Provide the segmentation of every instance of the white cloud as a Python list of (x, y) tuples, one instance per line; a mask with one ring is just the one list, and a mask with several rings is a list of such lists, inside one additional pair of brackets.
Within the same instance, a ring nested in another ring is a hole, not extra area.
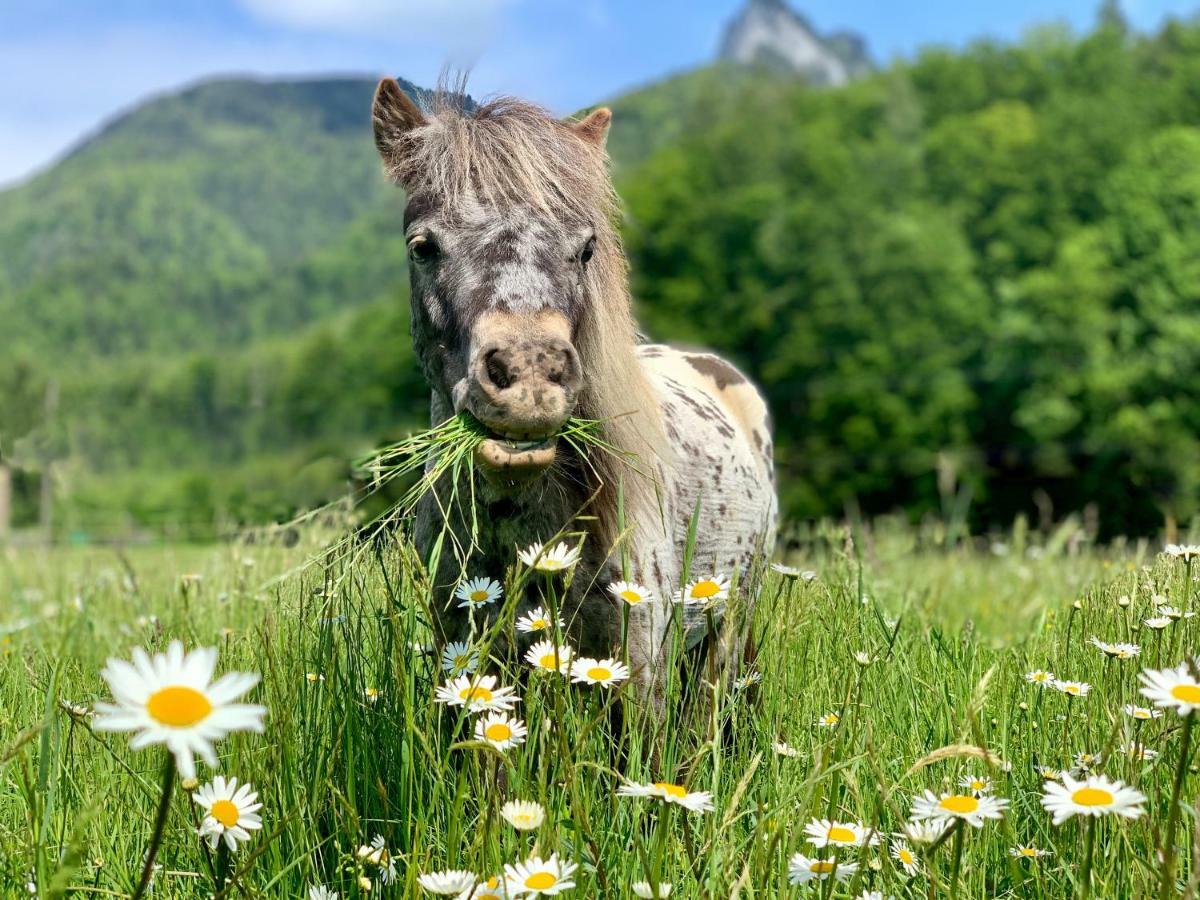
[(394, 37), (434, 40), (457, 52), (478, 52), (499, 25), (502, 15), (517, 0), (237, 0), (242, 7), (263, 21), (298, 29), (326, 33), (332, 32), (370, 37)]

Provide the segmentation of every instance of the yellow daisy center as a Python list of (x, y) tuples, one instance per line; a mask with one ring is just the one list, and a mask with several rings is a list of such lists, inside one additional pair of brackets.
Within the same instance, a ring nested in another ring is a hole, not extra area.
[(906, 865), (912, 865), (915, 860), (913, 855), (908, 849), (900, 849), (897, 855), (899, 860)]
[(1111, 805), (1114, 801), (1113, 794), (1103, 789), (1092, 787), (1086, 787), (1075, 791), (1071, 796), (1072, 801), (1078, 805), (1089, 807), (1098, 807)]
[(1020, 855), (1026, 857), (1037, 857), (1037, 851), (1032, 848), (1020, 848)]
[(827, 834), (828, 840), (837, 843), (854, 843), (856, 840), (856, 835), (851, 829), (840, 826), (835, 826), (830, 828)]
[(239, 811), (237, 806), (231, 801), (227, 799), (219, 799), (212, 804), (210, 811), (210, 815), (226, 828), (231, 828), (237, 825), (239, 818)]
[(836, 714), (830, 714), (825, 716), (823, 720), (826, 724), (835, 724), (840, 720)]
[(484, 733), (486, 738), (490, 741), (499, 742), (506, 741), (512, 737), (512, 729), (505, 723), (497, 722), (490, 725), (486, 728)]
[(630, 590), (624, 590), (619, 593), (619, 596), (627, 602), (632, 605), (640, 602), (642, 598), (637, 592)]
[(1048, 675), (1043, 672), (1034, 673), (1033, 680), (1039, 682), (1048, 680)]
[(556, 559), (543, 559), (539, 564), (539, 568), (544, 571), (557, 571), (563, 568), (563, 561)]
[(604, 681), (609, 680), (612, 676), (611, 670), (605, 667), (599, 666), (588, 668), (586, 674), (589, 679), (596, 681)]
[(555, 875), (549, 872), (538, 872), (529, 876), (525, 879), (524, 886), (532, 890), (544, 890), (552, 887), (557, 883), (557, 879)]
[(489, 702), (493, 699), (493, 695), (491, 691), (481, 686), (473, 686), (462, 689), (459, 693), (460, 699), (467, 701), (478, 700), (484, 702)]
[(472, 602), (478, 603), (486, 601), (488, 599), (489, 595), (488, 591), (484, 590), (475, 590), (470, 593), (469, 598)]
[(1150, 715), (1148, 711), (1139, 709), (1134, 711), (1133, 717), (1137, 719), (1149, 719)]
[(811, 863), (810, 871), (819, 874), (827, 874), (833, 872), (836, 864), (832, 861), (816, 860)]
[(654, 784), (654, 787), (670, 796), (680, 799), (686, 797), (687, 793), (686, 789), (679, 785), (670, 783), (660, 782)]
[(539, 665), (543, 668), (550, 669), (554, 669), (558, 667), (562, 658), (560, 654), (557, 658), (554, 653), (543, 654), (539, 661)]
[(1190, 684), (1181, 684), (1172, 687), (1170, 693), (1173, 698), (1185, 703), (1200, 704), (1200, 685)]
[(973, 813), (979, 808), (979, 800), (973, 796), (957, 795), (944, 798), (938, 802), (939, 807), (954, 814), (964, 815)]
[(720, 586), (714, 581), (710, 579), (699, 582), (694, 585), (691, 591), (691, 595), (695, 598), (700, 599), (709, 599), (716, 595), (720, 590)]
[(213, 712), (213, 707), (207, 696), (193, 688), (184, 686), (170, 686), (159, 690), (150, 696), (146, 704), (147, 713), (158, 723), (171, 727), (190, 727), (206, 719)]
[(1066, 685), (1064, 688), (1064, 692), (1071, 695), (1078, 695), (1081, 689), (1076, 685)]
[(970, 788), (975, 791), (980, 791), (984, 790), (987, 786), (986, 782), (978, 780), (972, 780), (970, 783)]
[(530, 622), (530, 627), (535, 630), (539, 630), (547, 628), (549, 623), (545, 618), (540, 618)]

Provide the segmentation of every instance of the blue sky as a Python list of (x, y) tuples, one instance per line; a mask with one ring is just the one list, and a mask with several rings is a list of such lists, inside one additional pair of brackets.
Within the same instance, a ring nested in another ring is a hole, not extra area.
[[(294, 75), (328, 73), (399, 74), (423, 84), (432, 83), (445, 63), (472, 67), (472, 92), (522, 94), (564, 113), (672, 71), (701, 64), (713, 56), (723, 26), (744, 0), (33, 0), (0, 0), (0, 184), (13, 182), (47, 164), (107, 118), (149, 96), (216, 74)], [(960, 45), (980, 36), (1014, 40), (1030, 25), (1060, 20), (1081, 31), (1094, 22), (1097, 0), (792, 0), (821, 31), (849, 28), (864, 35), (876, 59), (885, 62), (931, 44)], [(1166, 15), (1188, 15), (1200, 8), (1200, 0), (1124, 0), (1125, 13), (1141, 29), (1155, 28)]]

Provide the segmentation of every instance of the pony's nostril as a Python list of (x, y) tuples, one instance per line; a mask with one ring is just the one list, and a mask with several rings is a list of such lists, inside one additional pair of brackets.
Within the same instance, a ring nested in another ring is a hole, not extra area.
[(497, 388), (502, 390), (510, 386), (514, 377), (497, 348), (487, 353), (484, 360), (484, 370), (489, 381)]

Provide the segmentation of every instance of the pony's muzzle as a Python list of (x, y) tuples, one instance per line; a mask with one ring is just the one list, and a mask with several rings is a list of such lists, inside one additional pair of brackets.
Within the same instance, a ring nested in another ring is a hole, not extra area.
[(492, 341), (480, 347), (474, 355), (467, 402), (475, 417), (500, 437), (519, 442), (540, 441), (555, 435), (573, 411), (582, 380), (578, 353), (568, 341), (550, 336), (515, 336), (509, 341)]

